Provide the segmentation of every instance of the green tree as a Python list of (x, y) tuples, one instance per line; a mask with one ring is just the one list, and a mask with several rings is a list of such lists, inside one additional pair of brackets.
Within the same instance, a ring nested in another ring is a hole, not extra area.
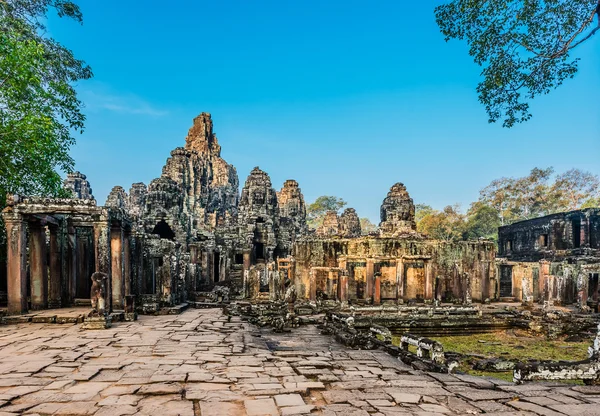
[[(504, 128), (531, 119), (528, 101), (539, 95), (546, 94), (576, 74), (578, 59), (571, 56), (572, 50), (589, 39), (600, 30), (600, 0), (562, 0), (540, 1), (502, 0), (483, 1), (477, 0), (454, 0), (435, 9), (436, 21), (446, 40), (454, 39), (465, 40), (469, 47), (469, 53), (477, 64), (481, 66), (483, 79), (477, 87), (480, 101), (485, 107), (491, 123), (502, 119)], [(596, 25), (594, 16), (598, 16)]]
[(307, 224), (312, 229), (316, 229), (322, 224), (325, 214), (329, 211), (336, 211), (338, 212), (348, 204), (343, 199), (333, 196), (320, 196), (312, 203), (307, 207)]
[(73, 169), (73, 161), (68, 152), (75, 141), (73, 134), (83, 130), (85, 117), (82, 111), (82, 103), (78, 98), (72, 83), (93, 76), (90, 67), (74, 57), (72, 52), (48, 36), (43, 23), (49, 10), (53, 10), (61, 17), (68, 17), (82, 23), (82, 14), (75, 3), (62, 0), (0, 0), (0, 194), (12, 193), (57, 195), (62, 193), (60, 171), (67, 172)]
[(535, 168), (526, 176), (518, 178), (503, 178), (492, 181), (489, 185), (480, 191), (479, 201), (473, 205), (472, 209), (476, 212), (483, 207), (488, 207), (496, 211), (499, 219), (499, 225), (505, 225), (518, 221), (537, 217), (559, 212), (597, 206), (600, 201), (600, 178), (592, 173), (576, 169), (572, 169), (560, 174), (554, 175), (554, 169), (550, 167), (545, 169)]
[(435, 211), (431, 206), (424, 204), (416, 204), (415, 207), (415, 221), (418, 228), (418, 225), (423, 218), (429, 214), (434, 213)]
[[(81, 111), (82, 105), (73, 86), (76, 81), (91, 78), (91, 69), (82, 61), (76, 59), (70, 51), (48, 36), (43, 23), (49, 10), (53, 10), (61, 17), (71, 18), (81, 23), (82, 15), (76, 3), (64, 0), (0, 0), (0, 211), (4, 208), (6, 193), (67, 196), (62, 189), (59, 171), (68, 172), (73, 169), (73, 161), (68, 152), (75, 141), (73, 132), (82, 132), (85, 118)], [(0, 216), (0, 261), (5, 255), (6, 236), (2, 220)]]
[(552, 190), (552, 186), (548, 183), (554, 172), (553, 168), (542, 169), (534, 168), (529, 175), (519, 178), (502, 178), (494, 180), (480, 192), (479, 202), (496, 210), (500, 219), (500, 225), (506, 225), (516, 221), (532, 218), (556, 212), (556, 195)]
[(432, 210), (426, 213), (417, 224), (418, 231), (427, 235), (431, 238), (444, 241), (458, 241), (463, 240), (466, 228), (465, 216), (461, 213), (458, 205), (446, 206), (442, 211)]
[(482, 238), (497, 241), (498, 233), (498, 228), (500, 225), (500, 218), (498, 212), (493, 208), (480, 202), (474, 202), (471, 206), (467, 214), (464, 237), (466, 240)]
[(577, 169), (571, 169), (555, 177), (555, 182), (552, 187), (552, 192), (556, 195), (557, 203), (557, 208), (561, 210), (573, 210), (587, 206), (597, 206), (597, 201), (600, 197), (600, 180), (598, 176), (588, 172)]
[(362, 235), (367, 235), (371, 233), (375, 232), (379, 229), (378, 228), (375, 224), (373, 224), (368, 218), (364, 217), (360, 218), (360, 222)]

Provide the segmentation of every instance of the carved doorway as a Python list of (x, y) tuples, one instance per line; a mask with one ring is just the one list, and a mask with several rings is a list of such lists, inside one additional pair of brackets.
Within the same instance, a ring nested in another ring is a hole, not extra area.
[(512, 290), (512, 285), (513, 287), (512, 278), (512, 266), (502, 265), (504, 266), (500, 266), (500, 291), (500, 297), (513, 297)]
[(420, 300), (424, 299), (425, 291), (425, 266), (424, 262), (420, 261), (419, 262), (409, 263), (405, 265), (406, 274), (404, 293), (404, 297), (407, 299), (416, 299)]

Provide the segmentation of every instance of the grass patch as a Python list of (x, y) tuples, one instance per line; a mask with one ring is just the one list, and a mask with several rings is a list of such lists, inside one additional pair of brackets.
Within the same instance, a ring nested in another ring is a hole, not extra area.
[[(480, 376), (489, 376), (505, 380), (512, 381), (512, 371), (502, 372), (476, 371), (472, 367), (476, 361), (486, 358), (498, 358), (513, 361), (525, 361), (532, 360), (575, 361), (587, 359), (587, 350), (593, 339), (586, 339), (580, 342), (565, 342), (564, 339), (548, 340), (542, 337), (533, 336), (522, 330), (508, 329), (510, 330), (464, 336), (442, 336), (433, 338), (442, 344), (445, 352), (454, 352), (464, 355), (459, 364), (458, 370), (468, 374)], [(399, 345), (400, 337), (393, 337), (393, 345)]]

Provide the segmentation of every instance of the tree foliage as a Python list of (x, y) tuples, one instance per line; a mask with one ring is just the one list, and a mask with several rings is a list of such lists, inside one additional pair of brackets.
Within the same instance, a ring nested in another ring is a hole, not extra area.
[(587, 206), (593, 206), (600, 194), (600, 181), (597, 175), (577, 169), (572, 169), (559, 175), (554, 175), (554, 169), (550, 167), (545, 169), (536, 168), (532, 169), (529, 175), (518, 178), (502, 178), (493, 181), (480, 192), (479, 204), (487, 205), (497, 211), (502, 226), (513, 222), (537, 217), (557, 212), (577, 209)]
[[(531, 116), (528, 101), (539, 95), (547, 94), (577, 72), (578, 59), (571, 56), (571, 51), (600, 30), (600, 0), (548, 0), (542, 1), (524, 0), (454, 0), (436, 8), (435, 13), (438, 25), (446, 40), (454, 39), (465, 40), (469, 47), (469, 53), (477, 64), (481, 66), (483, 79), (477, 87), (480, 102), (485, 106), (490, 122), (503, 121), (504, 127), (512, 127), (517, 123), (529, 120)], [(594, 24), (594, 15), (598, 16)]]
[[(465, 216), (461, 213), (458, 205), (447, 206), (441, 211), (426, 209), (422, 214), (417, 223), (417, 230), (427, 235), (431, 238), (444, 241), (461, 241), (466, 230)], [(431, 208), (427, 206), (425, 208)]]
[(449, 206), (438, 212), (429, 205), (417, 204), (415, 208), (415, 216), (418, 231), (440, 240), (453, 241), (484, 238), (497, 241), (497, 227), (518, 221), (564, 211), (600, 206), (600, 178), (596, 175), (577, 169), (572, 169), (560, 174), (555, 174), (552, 167), (543, 169), (535, 168), (526, 176), (514, 178), (502, 178), (494, 180), (487, 186), (481, 190), (479, 200), (471, 204), (467, 213), (463, 214), (458, 206)]
[(322, 223), (326, 213), (329, 211), (336, 211), (338, 212), (347, 205), (346, 201), (340, 198), (333, 196), (319, 196), (316, 200), (307, 207), (307, 223), (310, 228), (315, 229), (319, 227)]
[(379, 228), (374, 224), (367, 218), (365, 217), (361, 217), (363, 218), (360, 218), (361, 231), (362, 235), (368, 235), (368, 234), (376, 232)]
[(60, 171), (67, 172), (73, 170), (73, 161), (68, 152), (75, 141), (73, 133), (83, 131), (85, 118), (80, 101), (73, 86), (76, 81), (91, 78), (91, 69), (83, 61), (76, 59), (71, 51), (47, 36), (43, 22), (49, 10), (53, 10), (61, 17), (66, 17), (82, 22), (82, 14), (74, 2), (59, 0), (0, 0), (0, 194), (12, 193), (57, 195), (62, 193)]

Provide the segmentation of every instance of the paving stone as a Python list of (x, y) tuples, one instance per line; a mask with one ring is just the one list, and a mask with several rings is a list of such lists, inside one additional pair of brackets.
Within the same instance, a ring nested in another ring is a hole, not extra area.
[(37, 413), (42, 414), (53, 414), (61, 408), (64, 404), (65, 403), (43, 403), (28, 409), (25, 413), (26, 414), (33, 414)]
[(418, 406), (425, 411), (431, 413), (448, 414), (453, 413), (452, 411), (443, 406), (435, 404), (422, 404)]
[(91, 415), (95, 413), (98, 409), (95, 402), (91, 401), (87, 402), (78, 401), (78, 402), (67, 403), (58, 408), (53, 414), (56, 415), (74, 416), (75, 415)]
[[(563, 414), (556, 411), (551, 410), (533, 403), (530, 403), (517, 400), (513, 400), (515, 401), (510, 401), (505, 404), (519, 410), (530, 411), (539, 415), (546, 416), (560, 416)], [(571, 412), (568, 414), (572, 415), (575, 414)]]
[(570, 404), (568, 405), (550, 405), (551, 409), (572, 416), (595, 416), (600, 414), (600, 404)]
[(405, 393), (400, 390), (396, 389), (386, 389), (386, 392), (393, 398), (396, 403), (401, 404), (418, 404), (422, 396), (418, 394)]
[(281, 415), (283, 416), (300, 415), (305, 414), (309, 414), (315, 409), (315, 405), (300, 405), (302, 406), (297, 406), (285, 407), (281, 409)]
[(203, 416), (245, 416), (246, 414), (245, 407), (241, 403), (219, 402), (202, 402), (199, 404), (200, 410), (200, 414)]
[(600, 385), (587, 385), (585, 386), (576, 386), (571, 388), (571, 390), (585, 394), (595, 395), (599, 395), (600, 393)]
[(470, 401), (491, 400), (506, 399), (510, 399), (514, 397), (514, 394), (510, 394), (506, 392), (504, 392), (493, 390), (485, 390), (469, 389), (464, 390), (456, 393), (461, 397)]
[[(484, 413), (504, 416), (566, 413), (573, 416), (595, 414), (600, 404), (600, 387), (529, 383), (517, 386), (496, 379), (444, 374), (433, 374), (413, 369), (382, 351), (353, 351), (333, 342), (311, 325), (304, 325), (288, 333), (277, 334), (257, 329), (237, 318), (228, 322), (220, 310), (191, 309), (179, 315), (146, 316), (134, 323), (118, 323), (108, 330), (80, 332), (78, 327), (27, 323), (8, 328), (0, 326), (0, 414), (66, 414), (192, 416), (195, 412), (203, 416), (220, 415), (292, 415), (319, 412), (325, 416), (447, 415), (451, 411), (460, 415)], [(271, 351), (265, 346), (268, 340), (286, 350)], [(49, 345), (48, 349), (40, 349), (38, 345)]]
[(183, 388), (178, 384), (173, 384), (158, 383), (154, 384), (144, 385), (139, 389), (138, 394), (147, 395), (159, 395), (176, 394), (180, 394), (183, 392)]
[(137, 413), (137, 407), (129, 405), (120, 405), (118, 406), (104, 406), (93, 415), (96, 416), (116, 416), (133, 415)]
[(244, 405), (248, 416), (279, 416), (279, 412), (277, 408), (273, 399), (258, 399), (254, 400), (245, 400)]
[(281, 407), (288, 406), (304, 406), (305, 404), (304, 399), (298, 394), (286, 394), (282, 395), (275, 395), (274, 398), (277, 406)]

